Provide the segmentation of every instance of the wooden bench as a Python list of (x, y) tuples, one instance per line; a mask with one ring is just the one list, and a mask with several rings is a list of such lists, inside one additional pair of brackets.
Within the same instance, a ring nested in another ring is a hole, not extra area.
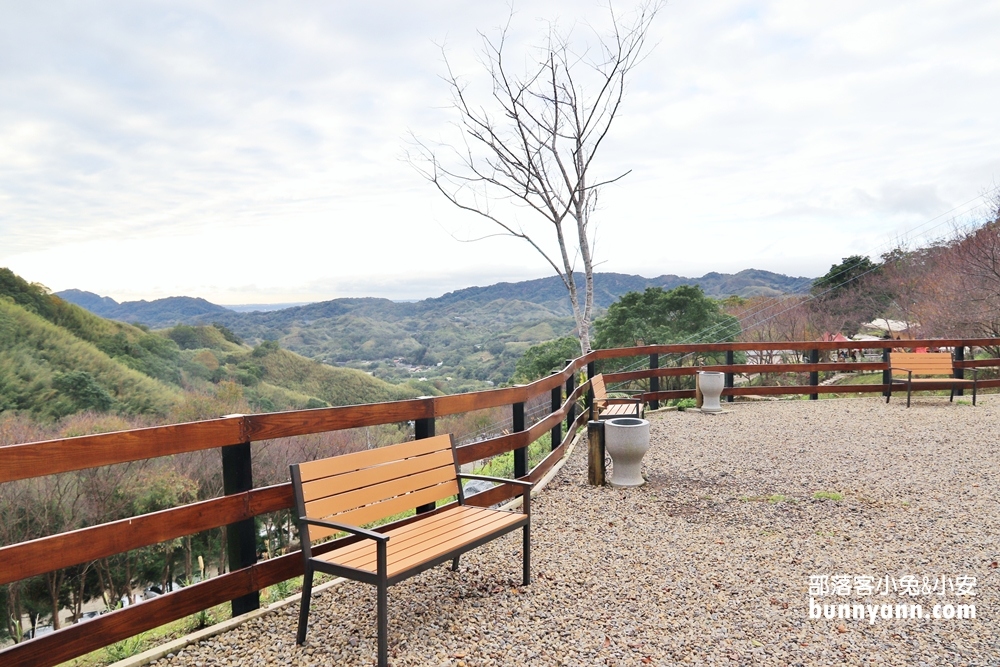
[(643, 401), (638, 398), (608, 398), (603, 375), (598, 373), (590, 381), (593, 394), (593, 407), (592, 416), (596, 419), (601, 420), (624, 416), (631, 416), (642, 417)]
[[(951, 354), (946, 352), (936, 353), (922, 353), (890, 352), (891, 379), (886, 399), (886, 404), (891, 399), (893, 385), (905, 385), (907, 389), (907, 407), (910, 406), (912, 392), (914, 388), (919, 390), (921, 385), (936, 384), (947, 384), (951, 386), (950, 402), (954, 397), (956, 388), (971, 385), (973, 392), (973, 405), (976, 405), (977, 381), (977, 369), (973, 369), (973, 380), (954, 377), (955, 370)], [(946, 377), (928, 377), (930, 376), (948, 376)], [(898, 377), (906, 379), (895, 379)]]
[[(378, 664), (382, 667), (388, 665), (387, 626), (387, 587), (450, 559), (457, 570), (460, 554), (510, 532), (523, 527), (522, 583), (530, 584), (530, 483), (461, 473), (451, 435), (444, 435), (290, 466), (297, 511), (304, 564), (304, 578), (297, 641), (301, 645), (306, 636), (313, 575), (316, 570), (377, 586)], [(520, 486), (522, 511), (507, 511), (466, 505), (460, 478), (510, 483)], [(362, 528), (402, 512), (456, 496), (458, 501), (394, 523), (371, 529)], [(342, 533), (349, 535), (319, 546), (318, 540)]]

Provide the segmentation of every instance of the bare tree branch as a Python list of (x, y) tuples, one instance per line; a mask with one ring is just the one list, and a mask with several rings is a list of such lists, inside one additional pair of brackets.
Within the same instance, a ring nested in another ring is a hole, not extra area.
[[(593, 281), (596, 232), (590, 225), (600, 188), (624, 178), (630, 171), (610, 177), (591, 178), (590, 169), (622, 104), (629, 75), (648, 53), (647, 37), (652, 21), (663, 6), (662, 0), (647, 0), (636, 8), (629, 21), (608, 6), (612, 29), (607, 36), (595, 35), (600, 48), (592, 58), (589, 46), (576, 53), (570, 33), (561, 33), (551, 23), (536, 64), (520, 75), (507, 64), (508, 38), (513, 13), (493, 38), (481, 32), (482, 48), (479, 58), (488, 78), (490, 93), (481, 104), (471, 101), (466, 83), (457, 75), (443, 49), (446, 74), (442, 77), (450, 89), (459, 137), (458, 143), (431, 145), (411, 135), (412, 150), (406, 156), (411, 165), (457, 208), (475, 214), (500, 228), (500, 232), (479, 237), (510, 236), (527, 242), (553, 269), (568, 290), (582, 351), (590, 351), (590, 326), (593, 313)], [(547, 232), (528, 231), (498, 204), (524, 207), (546, 223)], [(585, 289), (581, 299), (576, 281), (576, 262), (581, 261)], [(554, 239), (556, 252), (545, 249)]]

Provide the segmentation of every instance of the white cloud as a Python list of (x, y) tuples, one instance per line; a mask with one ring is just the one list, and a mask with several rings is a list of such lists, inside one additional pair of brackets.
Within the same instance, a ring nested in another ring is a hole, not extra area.
[[(186, 293), (226, 301), (305, 300), (366, 293), (416, 299), (477, 282), (547, 275), (545, 263), (508, 239), (461, 245), (451, 237), (489, 232), (481, 222), (454, 211), (399, 159), (408, 129), (433, 139), (447, 132), (447, 95), (437, 43), (445, 43), (457, 69), (475, 78), (476, 29), (488, 30), (505, 19), (506, 3), (188, 3), (64, 2), (8, 5), (0, 24), (0, 263), (56, 289), (74, 287), (130, 298)], [(603, 271), (690, 274), (754, 267), (817, 276), (843, 256), (876, 249), (901, 232), (971, 198), (995, 182), (1000, 166), (998, 100), (1000, 1), (980, 2), (698, 2), (678, 0), (667, 6), (653, 32), (659, 44), (638, 72), (602, 157), (601, 173), (633, 172), (601, 197), (599, 253)], [(587, 21), (600, 25), (600, 6), (554, 1), (517, 9), (514, 42), (538, 35), (536, 16), (554, 18), (585, 35)]]

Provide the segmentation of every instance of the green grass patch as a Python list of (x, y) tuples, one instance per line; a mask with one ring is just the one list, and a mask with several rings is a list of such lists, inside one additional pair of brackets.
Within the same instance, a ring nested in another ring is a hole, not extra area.
[(213, 625), (231, 618), (231, 605), (227, 602), (176, 621), (164, 625), (63, 663), (63, 667), (101, 667), (135, 655), (154, 647), (184, 636), (202, 628)]
[(766, 502), (770, 503), (797, 502), (794, 498), (780, 494), (773, 494), (768, 496), (741, 496), (737, 499), (741, 502)]
[(813, 499), (820, 500), (826, 500), (839, 501), (843, 499), (843, 495), (841, 493), (832, 491), (816, 491), (812, 496)]

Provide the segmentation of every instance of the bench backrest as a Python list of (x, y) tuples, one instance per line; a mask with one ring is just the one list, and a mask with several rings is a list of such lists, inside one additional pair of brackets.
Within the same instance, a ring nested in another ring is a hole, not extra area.
[(603, 374), (598, 374), (591, 378), (591, 390), (592, 390), (595, 402), (604, 403), (607, 399), (607, 395), (606, 388), (603, 377)]
[(954, 369), (951, 354), (947, 352), (935, 353), (922, 353), (890, 352), (890, 364), (893, 368), (893, 377), (904, 377), (909, 376), (905, 369), (912, 370), (914, 375), (953, 375)]
[[(305, 516), (357, 526), (363, 526), (419, 506), (436, 502), (458, 494), (457, 465), (451, 434), (438, 436), (299, 464), (291, 465), (292, 479), (297, 501), (305, 508)], [(307, 529), (310, 543), (336, 533), (334, 529), (312, 526)]]

